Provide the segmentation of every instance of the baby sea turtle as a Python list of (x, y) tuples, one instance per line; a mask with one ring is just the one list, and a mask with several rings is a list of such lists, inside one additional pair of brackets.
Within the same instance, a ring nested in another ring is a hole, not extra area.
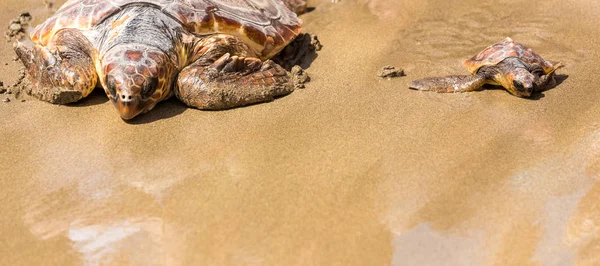
[(54, 103), (63, 104), (76, 101), (86, 96), (97, 86), (102, 86), (123, 119), (130, 119), (153, 108), (156, 104), (174, 94), (187, 105), (201, 109), (226, 109), (271, 100), (275, 97), (291, 93), (294, 88), (287, 71), (269, 59), (280, 51), (300, 34), (302, 21), (288, 7), (300, 12), (306, 9), (306, 0), (83, 0), (69, 0), (50, 18), (30, 33), (29, 38), (17, 41), (14, 46), (17, 55), (25, 65), (29, 80), (41, 91), (48, 91), (40, 98)]
[(499, 85), (505, 88), (510, 93), (519, 97), (530, 97), (533, 91), (542, 91), (555, 85), (554, 72), (563, 65), (558, 62), (546, 61), (531, 49), (519, 43), (514, 42), (511, 38), (507, 38), (497, 43), (488, 47), (470, 59), (465, 61), (465, 65), (472, 75), (455, 75), (443, 77), (427, 78), (413, 81), (409, 88), (420, 90), (440, 92), (461, 92), (478, 90), (485, 84)]

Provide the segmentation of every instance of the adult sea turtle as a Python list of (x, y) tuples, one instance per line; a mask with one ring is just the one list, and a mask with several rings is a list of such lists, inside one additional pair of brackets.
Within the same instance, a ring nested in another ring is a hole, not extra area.
[(32, 31), (27, 38), (18, 40), (13, 47), (25, 66), (28, 78), (41, 94), (43, 100), (61, 104), (77, 101), (86, 96), (98, 85), (102, 86), (123, 119), (130, 119), (153, 108), (157, 103), (173, 95), (189, 106), (214, 110), (231, 108), (271, 100), (275, 97), (291, 93), (294, 88), (287, 71), (269, 59), (280, 51), (300, 34), (302, 22), (292, 10), (302, 12), (306, 6), (306, 0), (69, 0), (51, 17)]
[(485, 84), (489, 84), (503, 86), (510, 94), (520, 97), (530, 97), (533, 91), (542, 91), (555, 85), (554, 73), (559, 68), (563, 66), (560, 62), (546, 61), (531, 49), (519, 43), (515, 42), (509, 37), (499, 42), (488, 47), (470, 59), (465, 61), (465, 65), (472, 75), (454, 75), (442, 77), (426, 78), (413, 81), (409, 88), (420, 90), (442, 92), (461, 92), (477, 90)]

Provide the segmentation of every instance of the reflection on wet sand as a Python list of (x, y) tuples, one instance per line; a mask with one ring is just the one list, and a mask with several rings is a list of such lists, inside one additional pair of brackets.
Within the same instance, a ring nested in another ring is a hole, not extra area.
[(165, 255), (167, 250), (163, 245), (163, 224), (161, 218), (153, 218), (141, 219), (137, 222), (135, 218), (122, 221), (116, 221), (112, 224), (96, 224), (86, 225), (84, 221), (74, 221), (70, 226), (67, 234), (70, 241), (72, 241), (74, 250), (80, 253), (84, 264), (87, 265), (125, 264), (148, 265), (166, 265), (167, 262), (171, 263), (180, 264), (176, 261), (166, 260)]
[(600, 264), (600, 183), (597, 182), (592, 189), (587, 192), (582, 198), (573, 214), (570, 218), (565, 236), (565, 242), (577, 250), (579, 250), (577, 260), (577, 265), (596, 265)]
[(481, 248), (484, 238), (483, 234), (474, 230), (465, 235), (451, 232), (442, 232), (437, 230), (433, 230), (428, 224), (424, 223), (415, 227), (408, 231), (401, 234), (397, 235), (393, 241), (394, 249), (394, 256), (391, 264), (396, 265), (485, 265), (486, 259), (490, 255), (486, 250)]
[[(312, 79), (306, 89), (271, 103), (221, 112), (201, 112), (167, 101), (139, 121), (127, 124), (114, 115), (114, 107), (104, 100), (73, 106), (55, 106), (31, 100), (0, 105), (0, 135), (4, 141), (0, 154), (0, 184), (3, 189), (1, 213), (6, 222), (0, 223), (1, 245), (11, 247), (0, 249), (0, 265), (507, 265), (600, 265), (600, 129), (598, 125), (600, 93), (595, 86), (598, 71), (597, 34), (599, 3), (551, 1), (543, 5), (521, 0), (483, 1), (436, 1), (348, 0), (333, 4), (330, 0), (309, 1), (316, 8), (304, 16), (306, 31), (317, 34), (324, 46), (308, 70)], [(460, 94), (423, 93), (407, 90), (412, 78), (465, 72), (461, 62), (483, 48), (509, 35), (549, 58), (564, 61), (568, 67), (560, 70), (570, 78), (536, 100), (520, 100), (499, 89)], [(28, 8), (39, 21), (44, 12), (35, 0), (13, 1), (0, 13), (6, 21)], [(9, 45), (0, 46), (0, 69), (0, 79), (8, 83), (18, 70)], [(407, 77), (382, 81), (374, 75), (384, 64), (405, 68)]]
[[(114, 181), (102, 176), (89, 176), (76, 182), (75, 186), (64, 187), (42, 196), (38, 193), (36, 197), (29, 200), (30, 206), (25, 213), (23, 221), (33, 235), (44, 241), (55, 239), (68, 239), (74, 251), (78, 252), (85, 265), (101, 265), (127, 263), (138, 265), (163, 265), (169, 253), (165, 253), (164, 226), (162, 219), (154, 215), (160, 216), (162, 212), (155, 198), (151, 194), (143, 193), (124, 185), (114, 185)], [(113, 207), (120, 206), (118, 210)]]

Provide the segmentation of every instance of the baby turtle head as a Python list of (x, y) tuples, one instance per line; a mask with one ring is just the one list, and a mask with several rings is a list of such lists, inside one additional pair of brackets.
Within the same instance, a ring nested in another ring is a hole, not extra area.
[(516, 68), (505, 75), (506, 83), (504, 87), (512, 94), (516, 96), (525, 98), (530, 97), (534, 89), (535, 79), (536, 77), (525, 68)]
[(170, 95), (172, 82), (176, 72), (176, 66), (169, 57), (162, 51), (156, 48), (142, 45), (122, 44), (111, 48), (102, 58), (102, 69), (105, 77), (102, 81), (106, 93), (117, 109), (123, 119), (127, 120), (132, 118), (139, 114), (150, 110), (160, 101)]

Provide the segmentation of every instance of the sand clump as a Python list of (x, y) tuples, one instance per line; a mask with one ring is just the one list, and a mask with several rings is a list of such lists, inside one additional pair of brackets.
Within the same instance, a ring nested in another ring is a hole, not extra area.
[(31, 22), (32, 18), (32, 17), (29, 12), (23, 12), (25, 13), (21, 13), (19, 17), (14, 19), (10, 21), (7, 31), (5, 33), (5, 37), (7, 42), (9, 42), (13, 40), (14, 39), (20, 39), (25, 36), (27, 28), (29, 27), (29, 23)]
[(310, 48), (316, 51), (320, 51), (323, 47), (323, 46), (317, 36), (317, 35), (312, 34), (308, 34), (310, 37)]
[(53, 9), (54, 5), (54, 1), (46, 0), (44, 0), (44, 4), (47, 9)]
[[(15, 94), (15, 97), (19, 97), (21, 96), (21, 92), (31, 91), (32, 86), (26, 78), (26, 74), (25, 69), (24, 67), (21, 67), (18, 73), (18, 76), (16, 82), (12, 85), (4, 88), (4, 92), (2, 93), (9, 94)], [(2, 91), (1, 88), (0, 91)]]
[(405, 76), (405, 74), (404, 69), (389, 65), (388, 66), (384, 66), (377, 74), (378, 77), (383, 78), (393, 78), (398, 77)]
[[(5, 94), (7, 91), (7, 90), (4, 86), (3, 82), (0, 81), (0, 93), (1, 93)], [(6, 102), (10, 102), (10, 99), (6, 97), (6, 98), (3, 99), (3, 102), (8, 103)]]
[(291, 74), (291, 79), (295, 89), (303, 89), (305, 88), (305, 84), (309, 82), (310, 78), (308, 74), (303, 68), (298, 65), (294, 65), (296, 66), (292, 67)]
[[(11, 20), (9, 24), (7, 29), (4, 34), (7, 42), (24, 38), (27, 33), (27, 29), (29, 26), (29, 24), (32, 20), (32, 15), (28, 12), (23, 12), (16, 18)], [(28, 82), (24, 82), (26, 79), (26, 75), (25, 68), (21, 67), (19, 70), (16, 82), (12, 85), (9, 86), (4, 84), (3, 82), (0, 82), (0, 93), (5, 94), (14, 94), (17, 98), (21, 96), (21, 92), (26, 91), (31, 91), (32, 86)], [(2, 101), (6, 103), (10, 102), (10, 98), (6, 98)], [(12, 61), (20, 61), (16, 56)], [(6, 62), (5, 65), (9, 65)]]

